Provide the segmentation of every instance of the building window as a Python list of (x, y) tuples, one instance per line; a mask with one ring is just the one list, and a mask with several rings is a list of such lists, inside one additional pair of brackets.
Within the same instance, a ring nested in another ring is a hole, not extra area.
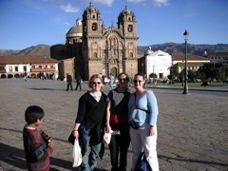
[(17, 73), (18, 69), (18, 66), (15, 66), (15, 70)]
[(27, 67), (25, 66), (23, 66), (23, 71), (27, 71)]
[(40, 70), (42, 67), (42, 65), (39, 65)]

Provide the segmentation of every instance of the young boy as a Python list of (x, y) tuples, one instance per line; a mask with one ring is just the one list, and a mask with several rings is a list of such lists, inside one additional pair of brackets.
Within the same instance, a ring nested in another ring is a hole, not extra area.
[(23, 130), (23, 134), (24, 148), (27, 165), (29, 171), (49, 171), (50, 169), (50, 161), (49, 159), (50, 155), (53, 151), (53, 146), (54, 144), (52, 138), (51, 140), (47, 145), (39, 132), (40, 131), (36, 128), (42, 124), (44, 117), (45, 114), (43, 109), (41, 107), (37, 106), (30, 106), (26, 109), (25, 114), (25, 120), (27, 123), (25, 126)]

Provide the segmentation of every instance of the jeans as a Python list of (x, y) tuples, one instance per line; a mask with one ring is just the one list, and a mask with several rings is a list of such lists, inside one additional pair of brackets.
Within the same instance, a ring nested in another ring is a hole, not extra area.
[[(86, 130), (88, 131), (88, 134), (86, 136), (85, 148), (86, 148), (85, 154), (83, 155), (82, 162), (81, 167), (80, 165), (81, 170), (86, 171), (92, 171), (96, 168), (97, 164), (97, 158), (98, 158), (101, 147), (101, 143), (96, 144), (94, 145), (90, 145), (90, 140), (92, 136), (92, 135), (89, 134), (90, 130)], [(90, 150), (88, 150), (89, 146), (90, 148)], [(89, 152), (90, 151), (90, 154)]]
[(153, 171), (159, 171), (158, 157), (157, 154), (157, 127), (155, 127), (155, 133), (153, 136), (149, 136), (149, 131), (150, 125), (146, 124), (143, 124), (140, 128), (136, 130), (130, 127), (130, 134), (133, 152), (132, 163), (132, 169), (133, 171), (136, 166), (138, 158), (143, 150), (144, 152), (148, 162), (150, 165)]
[(110, 90), (114, 89), (113, 88), (114, 81), (112, 80), (110, 80), (109, 87), (110, 85)]

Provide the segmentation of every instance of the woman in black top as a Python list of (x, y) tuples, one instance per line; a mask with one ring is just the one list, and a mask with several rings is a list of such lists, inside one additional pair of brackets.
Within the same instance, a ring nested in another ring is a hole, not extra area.
[[(79, 143), (81, 147), (83, 159), (81, 166), (80, 165), (81, 170), (87, 171), (91, 171), (95, 169), (97, 164), (97, 159), (101, 148), (102, 136), (102, 131), (105, 125), (105, 118), (107, 102), (106, 101), (107, 96), (101, 91), (103, 84), (102, 78), (99, 77), (99, 75), (92, 75), (89, 81), (89, 86), (92, 90), (87, 92), (79, 99), (78, 112), (73, 131), (75, 137), (79, 139)], [(89, 146), (91, 150), (88, 150)], [(90, 155), (89, 152), (90, 151)]]
[(127, 161), (127, 153), (130, 142), (129, 130), (128, 121), (128, 106), (127, 106), (129, 99), (130, 91), (129, 93), (128, 86), (129, 78), (127, 74), (123, 73), (122, 73), (118, 75), (118, 84), (117, 88), (109, 91), (108, 96), (107, 115), (106, 124), (107, 128), (107, 132), (111, 132), (111, 129), (113, 132), (111, 138), (110, 145), (109, 143), (111, 161), (112, 167), (112, 171), (126, 171)]

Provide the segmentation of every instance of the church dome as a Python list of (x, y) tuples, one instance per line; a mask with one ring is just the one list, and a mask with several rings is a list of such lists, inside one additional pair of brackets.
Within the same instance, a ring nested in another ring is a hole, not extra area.
[(66, 33), (66, 37), (69, 38), (71, 37), (82, 36), (82, 23), (80, 19), (77, 19), (76, 21), (76, 25), (70, 28), (68, 32)]
[(152, 52), (150, 45), (145, 53), (147, 55), (149, 55), (153, 53), (153, 50)]
[(84, 13), (91, 13), (98, 12), (99, 14), (99, 10), (96, 9), (90, 1), (90, 5), (85, 9)]
[(126, 15), (130, 15), (135, 16), (135, 15), (131, 10), (130, 11), (126, 5), (125, 8), (119, 15), (120, 16)]

